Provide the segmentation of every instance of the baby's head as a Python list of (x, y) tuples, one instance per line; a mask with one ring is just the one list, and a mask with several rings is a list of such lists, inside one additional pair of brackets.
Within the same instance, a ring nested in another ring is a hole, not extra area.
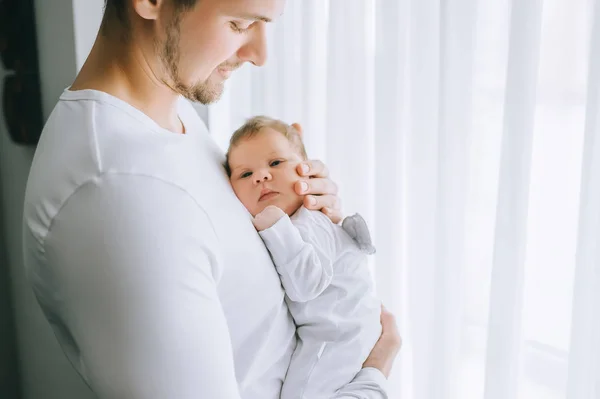
[(297, 165), (307, 159), (306, 152), (300, 135), (299, 126), (291, 126), (281, 121), (263, 116), (259, 116), (249, 120), (233, 134), (227, 154), (225, 166), (235, 193), (242, 203), (254, 217), (269, 205), (274, 205), (280, 208), (289, 215), (293, 214), (303, 203), (303, 197), (296, 194), (294, 188), (295, 183), (302, 179), (296, 172)]

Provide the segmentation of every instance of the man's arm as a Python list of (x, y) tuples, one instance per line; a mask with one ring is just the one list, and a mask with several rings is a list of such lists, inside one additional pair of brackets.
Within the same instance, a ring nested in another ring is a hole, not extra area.
[(316, 232), (309, 229), (303, 229), (302, 234), (286, 214), (277, 207), (269, 207), (257, 216), (254, 223), (270, 253), (274, 263), (281, 278), (282, 284), (289, 298), (295, 302), (304, 302), (314, 299), (330, 285), (333, 274), (333, 261), (335, 254), (334, 238), (329, 236), (325, 230)]
[(389, 312), (383, 305), (381, 315), (382, 334), (366, 360), (363, 364), (363, 368), (357, 375), (352, 382), (343, 387), (332, 399), (387, 399), (387, 379), (389, 376), (396, 357), (402, 346), (402, 340), (399, 333), (394, 315)]
[(155, 179), (141, 176), (109, 175), (81, 187), (68, 201), (53, 222), (45, 243), (51, 281), (33, 280), (33, 285), (50, 284), (63, 305), (56, 312), (79, 350), (79, 364), (75, 364), (100, 399), (189, 399), (208, 398), (239, 399), (229, 333), (216, 288), (219, 271), (217, 256), (217, 240), (209, 220), (201, 208), (181, 189)]

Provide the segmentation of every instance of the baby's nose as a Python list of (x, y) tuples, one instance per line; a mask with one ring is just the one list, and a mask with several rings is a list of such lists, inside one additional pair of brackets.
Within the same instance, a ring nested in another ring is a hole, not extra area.
[(263, 175), (258, 175), (256, 179), (256, 183), (260, 183), (264, 181), (268, 180), (268, 175), (266, 174), (261, 174)]
[(255, 174), (255, 182), (258, 184), (264, 181), (270, 180), (271, 176), (268, 170), (266, 169), (258, 171)]

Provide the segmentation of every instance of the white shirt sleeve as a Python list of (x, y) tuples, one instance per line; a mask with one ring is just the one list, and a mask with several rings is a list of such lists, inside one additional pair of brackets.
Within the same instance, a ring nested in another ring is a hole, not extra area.
[(380, 370), (373, 368), (363, 368), (356, 376), (353, 381), (348, 384), (341, 389), (337, 393), (332, 399), (388, 399), (387, 390), (387, 380)]
[(184, 191), (175, 186), (151, 177), (124, 175), (106, 175), (80, 187), (65, 204), (53, 221), (44, 244), (49, 270), (31, 272), (34, 288), (43, 304), (45, 294), (62, 305), (50, 318), (54, 325), (64, 325), (61, 342), (71, 341), (74, 349), (71, 358), (99, 399), (191, 399), (206, 398), (239, 399), (229, 332), (217, 292), (219, 273), (217, 240), (210, 221), (200, 206)]
[(274, 263), (281, 278), (282, 284), (289, 298), (295, 302), (305, 302), (313, 299), (320, 295), (330, 284), (333, 274), (333, 263), (335, 259), (335, 238), (328, 232), (317, 227), (314, 229), (304, 228), (300, 230), (293, 224), (289, 217), (285, 215), (271, 227), (260, 232), (262, 238), (270, 252)]

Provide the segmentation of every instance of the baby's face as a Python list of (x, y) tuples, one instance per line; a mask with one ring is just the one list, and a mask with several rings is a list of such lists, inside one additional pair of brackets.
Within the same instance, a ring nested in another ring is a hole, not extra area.
[(254, 217), (269, 205), (274, 205), (280, 208), (290, 216), (302, 205), (303, 197), (296, 194), (294, 190), (295, 183), (303, 179), (297, 174), (296, 166), (303, 161), (294, 147), (283, 134), (270, 128), (264, 128), (258, 133), (249, 139), (245, 139), (239, 143), (230, 151), (229, 162), (231, 173), (230, 181), (237, 197)]

